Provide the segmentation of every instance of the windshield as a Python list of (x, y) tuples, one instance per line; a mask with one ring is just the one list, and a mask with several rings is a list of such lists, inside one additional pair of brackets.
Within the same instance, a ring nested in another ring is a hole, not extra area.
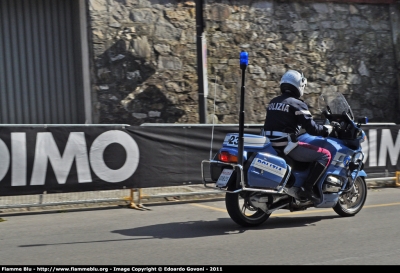
[(320, 96), (318, 100), (318, 110), (319, 110), (321, 114), (325, 111), (329, 112), (328, 113), (336, 115), (337, 114), (341, 115), (343, 112), (347, 113), (352, 120), (354, 120), (354, 116), (352, 111), (344, 96), (339, 92), (333, 91), (324, 91)]

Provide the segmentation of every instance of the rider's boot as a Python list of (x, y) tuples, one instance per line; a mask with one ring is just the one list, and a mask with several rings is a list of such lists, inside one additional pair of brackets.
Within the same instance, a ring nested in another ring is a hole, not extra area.
[(302, 190), (298, 193), (299, 197), (306, 198), (312, 201), (313, 202), (317, 202), (321, 200), (318, 196), (317, 197), (313, 191), (313, 187), (318, 181), (324, 172), (325, 172), (326, 166), (319, 162), (315, 162), (305, 182), (305, 183), (301, 189)]

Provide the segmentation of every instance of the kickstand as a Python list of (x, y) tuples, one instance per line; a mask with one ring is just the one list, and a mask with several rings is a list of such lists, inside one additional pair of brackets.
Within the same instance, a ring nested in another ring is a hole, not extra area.
[[(140, 203), (141, 195), (141, 189), (137, 190), (138, 189), (131, 189), (130, 192), (130, 201), (129, 208), (137, 209), (138, 210), (152, 210), (146, 207), (142, 204)], [(138, 197), (139, 195), (138, 201), (139, 201), (137, 205), (134, 201), (134, 192), (138, 192)]]
[(150, 208), (146, 207), (142, 204), (137, 204), (139, 205), (137, 206), (143, 210), (152, 210)]
[(133, 202), (131, 202), (129, 206), (129, 207), (135, 209), (144, 211), (142, 210), (152, 210), (146, 207), (142, 204), (136, 204)]

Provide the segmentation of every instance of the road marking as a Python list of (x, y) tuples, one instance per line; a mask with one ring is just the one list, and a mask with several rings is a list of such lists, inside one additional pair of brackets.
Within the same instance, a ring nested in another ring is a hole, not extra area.
[[(271, 214), (271, 217), (283, 216), (287, 215), (300, 214), (306, 214), (318, 212), (329, 212), (333, 209), (328, 209), (330, 210), (326, 210), (310, 211), (302, 211), (292, 212), (277, 214)], [(215, 207), (198, 204), (191, 204), (189, 205), (200, 207), (209, 209), (218, 211), (227, 212), (227, 211), (228, 210)]]
[(398, 202), (396, 203), (381, 204), (373, 205), (369, 205), (362, 207), (365, 208), (369, 208), (378, 207), (391, 206), (400, 205), (400, 202)]
[[(270, 217), (275, 217), (291, 215), (298, 215), (315, 213), (324, 212), (332, 212), (332, 208), (326, 209), (312, 208), (310, 208), (314, 210), (306, 211), (301, 211), (291, 212), (276, 214), (272, 213)], [(382, 207), (391, 206), (395, 206), (400, 205), (400, 201), (396, 203), (381, 204), (373, 205), (367, 205), (363, 207), (363, 209), (368, 208)], [(228, 210), (210, 206), (199, 204), (189, 204), (193, 206), (205, 208), (217, 211), (226, 212)]]
[(227, 212), (226, 209), (222, 209), (210, 206), (203, 205), (199, 204), (189, 204), (193, 206), (205, 208), (218, 211)]

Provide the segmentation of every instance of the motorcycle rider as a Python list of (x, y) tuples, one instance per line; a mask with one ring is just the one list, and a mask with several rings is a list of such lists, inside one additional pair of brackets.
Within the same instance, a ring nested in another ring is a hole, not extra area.
[(291, 158), (296, 161), (305, 162), (313, 162), (311, 170), (298, 196), (302, 198), (307, 198), (315, 202), (319, 200), (313, 191), (313, 187), (325, 171), (331, 160), (331, 153), (326, 149), (297, 141), (297, 138), (302, 128), (311, 135), (327, 137), (330, 133), (328, 128), (315, 122), (310, 112), (306, 103), (299, 98), (303, 96), (307, 81), (303, 74), (295, 70), (288, 70), (282, 77), (280, 83), (280, 89), (282, 94), (272, 99), (267, 108), (265, 121), (262, 134), (266, 136), (270, 139), (272, 146), (276, 149), (282, 150)]

